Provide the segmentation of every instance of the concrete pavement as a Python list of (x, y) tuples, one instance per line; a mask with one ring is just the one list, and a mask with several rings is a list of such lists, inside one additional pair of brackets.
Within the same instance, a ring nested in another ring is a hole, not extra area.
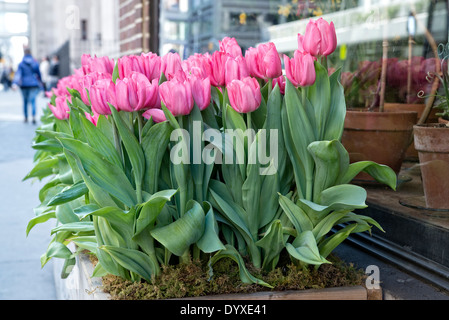
[[(0, 300), (56, 300), (56, 294), (53, 276), (53, 266), (52, 261), (41, 270), (40, 257), (45, 251), (51, 239), (50, 235), (51, 223), (37, 225), (31, 232), (26, 238), (26, 228), (29, 220), (34, 217), (33, 209), (39, 205), (38, 193), (43, 183), (37, 182), (21, 181), (32, 168), (34, 151), (31, 147), (36, 125), (23, 123), (20, 91), (10, 91), (8, 92), (0, 92), (0, 242), (2, 246), (0, 253)], [(44, 98), (40, 95), (38, 102), (39, 116), (46, 102)]]

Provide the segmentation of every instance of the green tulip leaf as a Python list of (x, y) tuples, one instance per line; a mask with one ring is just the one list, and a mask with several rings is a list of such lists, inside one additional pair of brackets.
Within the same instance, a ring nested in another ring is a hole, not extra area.
[(212, 266), (221, 259), (226, 258), (230, 258), (238, 264), (239, 270), (240, 278), (243, 283), (250, 284), (256, 284), (264, 286), (269, 288), (273, 288), (272, 286), (262, 280), (259, 279), (250, 274), (246, 267), (243, 259), (237, 250), (233, 247), (229, 245), (225, 245), (226, 249), (220, 251), (213, 256), (210, 260), (210, 265)]
[(188, 210), (183, 217), (168, 225), (161, 228), (156, 228), (151, 231), (152, 236), (172, 253), (178, 256), (182, 256), (189, 248), (193, 244), (200, 240), (203, 235), (205, 227), (205, 215), (201, 206), (196, 202), (192, 200), (187, 205)]
[(64, 147), (78, 157), (85, 171), (91, 178), (93, 182), (101, 187), (129, 207), (131, 207), (137, 203), (136, 193), (124, 172), (118, 167), (110, 162), (97, 151), (85, 143), (72, 139), (59, 138)]
[(54, 206), (64, 204), (71, 201), (79, 198), (84, 195), (88, 193), (89, 190), (86, 185), (83, 181), (79, 182), (66, 188), (55, 196), (48, 202), (47, 206)]
[(307, 264), (316, 265), (331, 263), (321, 256), (315, 239), (312, 231), (306, 231), (299, 234), (297, 238), (294, 240), (293, 244), (287, 243), (286, 248), (289, 254), (295, 259)]

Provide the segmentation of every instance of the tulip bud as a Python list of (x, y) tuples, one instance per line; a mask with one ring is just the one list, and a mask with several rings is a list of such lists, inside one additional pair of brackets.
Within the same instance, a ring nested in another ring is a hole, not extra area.
[(240, 113), (249, 113), (254, 111), (258, 109), (261, 103), (262, 99), (259, 82), (256, 79), (251, 77), (248, 77), (241, 80), (233, 80), (229, 85), (228, 83), (227, 88), (230, 104), (233, 109)]

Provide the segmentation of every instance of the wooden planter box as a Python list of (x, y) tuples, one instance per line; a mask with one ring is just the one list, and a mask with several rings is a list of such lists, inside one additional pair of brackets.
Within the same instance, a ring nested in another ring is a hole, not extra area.
[[(261, 292), (249, 294), (231, 294), (189, 298), (177, 299), (176, 300), (243, 300), (382, 300), (382, 289), (377, 289), (369, 290), (362, 286), (356, 286), (352, 287), (342, 287), (322, 289), (316, 289), (293, 291), (279, 291)], [(101, 278), (90, 278), (94, 269), (92, 263), (87, 255), (80, 254), (74, 267), (70, 275), (67, 279), (61, 279), (59, 272), (62, 268), (63, 263), (62, 260), (55, 260), (54, 269), (54, 274), (57, 292), (57, 298), (61, 300), (110, 300), (112, 296), (102, 291), (102, 282)]]

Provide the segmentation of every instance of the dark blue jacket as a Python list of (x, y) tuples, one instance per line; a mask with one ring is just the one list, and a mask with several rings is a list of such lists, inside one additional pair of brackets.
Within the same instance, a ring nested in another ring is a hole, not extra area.
[(20, 87), (24, 88), (39, 87), (41, 86), (41, 74), (39, 68), (39, 63), (30, 55), (26, 55), (23, 59), (19, 65), (14, 79), (14, 83)]

